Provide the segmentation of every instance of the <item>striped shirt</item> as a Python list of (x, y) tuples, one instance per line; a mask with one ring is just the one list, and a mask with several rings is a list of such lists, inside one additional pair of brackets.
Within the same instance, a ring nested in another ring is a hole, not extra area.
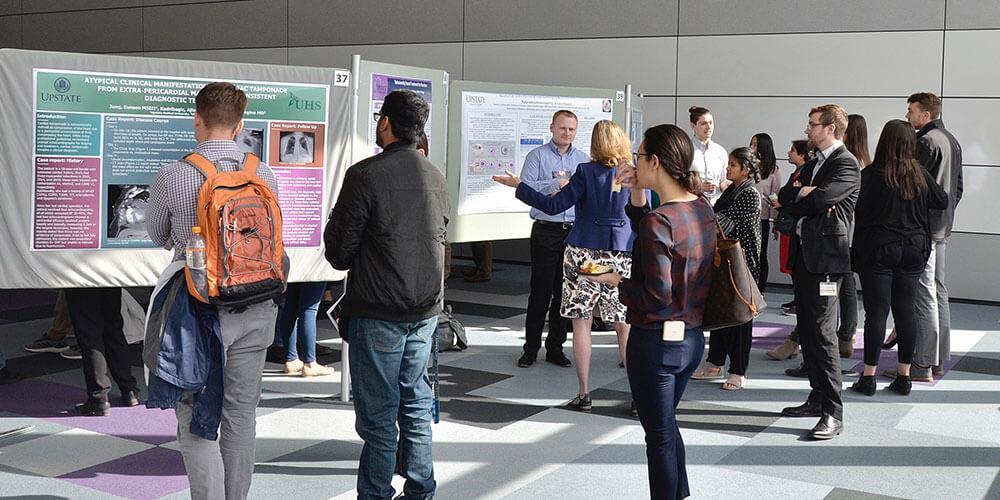
[(712, 208), (702, 197), (695, 201), (666, 203), (651, 211), (648, 207), (625, 206), (637, 236), (633, 244), (631, 276), (621, 282), (619, 289), (621, 302), (627, 306), (627, 322), (634, 327), (660, 330), (664, 321), (684, 321), (687, 328), (701, 327), (703, 311), (711, 282), (711, 268), (716, 246), (716, 231), (715, 218)]
[[(206, 177), (195, 167), (186, 162), (179, 160), (160, 168), (150, 189), (149, 205), (146, 215), (146, 221), (148, 232), (153, 242), (165, 248), (174, 250), (174, 260), (181, 260), (185, 258), (184, 251), (193, 226), (197, 225), (196, 205), (199, 190)], [(241, 167), (244, 155), (238, 148), (235, 142), (230, 140), (213, 140), (200, 143), (193, 151), (202, 155), (223, 171), (236, 171)], [(261, 162), (257, 171), (258, 176), (268, 184), (278, 196), (277, 181), (272, 171), (265, 163)]]

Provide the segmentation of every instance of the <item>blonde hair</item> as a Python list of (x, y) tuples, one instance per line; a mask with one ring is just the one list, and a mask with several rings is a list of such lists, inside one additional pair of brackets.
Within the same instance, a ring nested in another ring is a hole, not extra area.
[(622, 162), (631, 165), (632, 154), (630, 141), (623, 129), (617, 124), (609, 120), (601, 120), (596, 123), (593, 130), (590, 148), (591, 159), (607, 167), (614, 167)]

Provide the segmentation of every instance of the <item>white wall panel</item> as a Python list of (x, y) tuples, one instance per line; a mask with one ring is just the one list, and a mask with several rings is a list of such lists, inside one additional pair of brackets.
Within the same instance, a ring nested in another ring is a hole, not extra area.
[[(998, 140), (998, 125), (1000, 125), (1000, 99), (944, 99), (942, 111), (942, 117), (946, 126), (955, 136), (962, 146), (964, 163), (980, 165), (1000, 165), (1000, 140)], [(998, 175), (1000, 170), (996, 170)]]
[(908, 95), (916, 89), (939, 92), (941, 85), (940, 61), (942, 56), (940, 32), (889, 32), (883, 33), (858, 33), (685, 37), (679, 38), (678, 65), (678, 95), (839, 96), (871, 96)]
[(297, 47), (289, 48), (289, 64), (305, 66), (321, 66), (345, 68), (351, 68), (351, 59), (354, 54), (360, 54), (364, 60), (422, 67), (447, 71), (452, 79), (462, 79), (462, 43), (431, 43), (425, 44), (378, 45), (328, 46), (312, 47)]
[(1000, 66), (993, 62), (974, 55), (979, 54), (1000, 54), (1000, 30), (991, 30), (987, 31), (959, 31), (947, 32), (945, 42), (945, 61), (944, 96), (971, 96), (975, 97), (1000, 96)]
[[(1000, 224), (997, 217), (997, 212), (1000, 207), (996, 197), (1000, 190), (1000, 167), (965, 166), (963, 170), (963, 184), (964, 190), (962, 199), (957, 208), (954, 231), (959, 231), (1000, 235)], [(996, 250), (1000, 251), (1000, 246)]]
[(1000, 267), (996, 263), (996, 255), (1000, 247), (1000, 236), (954, 233), (948, 240), (946, 251), (946, 281), (950, 297), (995, 301), (1000, 301), (1000, 292), (997, 285), (1000, 281)]
[(526, 41), (465, 43), (465, 80), (604, 88), (621, 88), (631, 82), (635, 93), (660, 94), (673, 94), (675, 82), (675, 38), (659, 38)]
[(674, 115), (676, 98), (671, 97), (645, 97), (642, 99), (643, 127), (645, 129), (655, 125), (667, 123), (675, 123)]
[(233, 49), (178, 51), (146, 52), (140, 55), (149, 57), (211, 61), (238, 62), (247, 63), (288, 65), (287, 48), (263, 48), (261, 49)]

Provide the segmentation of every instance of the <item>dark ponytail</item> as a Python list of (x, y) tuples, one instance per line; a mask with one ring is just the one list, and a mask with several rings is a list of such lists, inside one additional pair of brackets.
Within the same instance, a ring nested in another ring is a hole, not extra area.
[(694, 194), (701, 194), (701, 180), (697, 172), (691, 169), (694, 154), (692, 142), (685, 132), (674, 125), (668, 124), (661, 124), (648, 129), (644, 132), (643, 140), (647, 154), (656, 156), (659, 160), (661, 167), (687, 191)]

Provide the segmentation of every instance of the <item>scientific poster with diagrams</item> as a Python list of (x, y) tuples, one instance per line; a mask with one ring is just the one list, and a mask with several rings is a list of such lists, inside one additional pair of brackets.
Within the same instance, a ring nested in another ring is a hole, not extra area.
[(578, 131), (573, 146), (589, 154), (591, 134), (595, 123), (600, 120), (612, 120), (614, 101), (609, 98), (548, 96), (470, 91), (462, 91), (461, 96), (461, 114), (462, 134), (458, 215), (529, 212), (529, 207), (514, 198), (512, 190), (491, 180), (493, 175), (503, 175), (507, 170), (519, 175), (526, 156), (531, 150), (543, 145), (551, 139), (550, 125), (553, 113), (562, 109), (570, 110), (578, 116)]
[[(193, 151), (196, 145), (193, 127), (194, 103), (198, 91), (213, 80), (144, 75), (34, 69), (33, 138), (33, 206), (31, 248), (36, 251), (117, 248), (154, 248), (144, 225), (150, 185), (159, 169)], [(284, 217), (284, 242), (287, 247), (320, 247), (326, 184), (324, 180), (329, 85), (234, 81), (249, 97), (244, 129), (235, 140), (240, 149), (257, 155), (271, 166), (279, 183), (279, 197)]]

